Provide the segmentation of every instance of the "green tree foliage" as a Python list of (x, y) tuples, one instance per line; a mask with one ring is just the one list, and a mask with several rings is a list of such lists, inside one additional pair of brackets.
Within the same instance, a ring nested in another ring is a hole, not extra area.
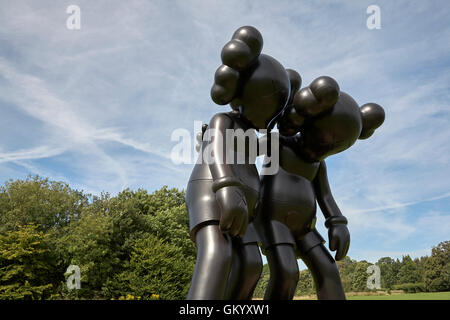
[[(83, 212), (79, 221), (70, 225), (68, 234), (62, 242), (62, 247), (67, 248), (66, 262), (70, 259), (70, 264), (77, 264), (81, 267), (82, 281), (85, 285), (80, 292), (81, 297), (91, 298), (95, 297), (116, 298), (130, 294), (139, 287), (131, 279), (140, 279), (132, 276), (138, 272), (132, 268), (136, 268), (136, 264), (131, 264), (135, 252), (141, 242), (145, 243), (149, 241), (149, 236), (153, 236), (166, 243), (164, 248), (178, 248), (182, 258), (177, 255), (177, 260), (169, 260), (170, 262), (183, 261), (184, 270), (190, 270), (195, 264), (195, 247), (189, 238), (188, 219), (184, 202), (184, 193), (177, 190), (165, 187), (151, 194), (141, 189), (134, 191), (126, 189), (114, 197), (104, 194), (100, 197), (94, 199), (93, 203)], [(150, 294), (160, 294), (161, 298), (172, 298), (185, 291), (179, 290), (174, 294), (153, 292)], [(184, 289), (187, 293), (188, 283), (180, 279)], [(148, 249), (156, 252), (158, 247)], [(141, 296), (145, 297), (140, 287)]]
[(40, 178), (41, 177), (29, 177), (25, 180), (7, 181), (4, 186), (0, 187), (0, 233), (9, 230), (15, 230), (20, 226), (32, 223), (36, 225), (39, 230), (45, 231), (59, 227), (67, 226), (72, 220), (77, 219), (83, 208), (87, 206), (88, 202), (88, 197), (80, 192), (72, 189), (66, 184), (59, 182), (55, 182)]
[(189, 231), (188, 227), (189, 223), (186, 207), (182, 204), (169, 209), (162, 210), (157, 212), (153, 215), (148, 215), (145, 219), (151, 233), (157, 235), (158, 237), (175, 246), (181, 248), (186, 260), (187, 259), (192, 260), (195, 256), (196, 252), (195, 247), (190, 238), (185, 236)]
[(102, 288), (103, 284), (115, 270), (116, 266), (120, 264), (117, 253), (112, 250), (111, 243), (113, 226), (111, 217), (106, 213), (90, 208), (83, 212), (79, 221), (74, 222), (69, 226), (67, 234), (61, 238), (59, 245), (59, 249), (62, 254), (66, 267), (70, 265), (79, 265), (81, 273), (82, 290), (80, 292), (80, 297), (92, 298), (97, 297)]
[[(25, 180), (9, 181), (0, 187), (0, 299), (90, 298), (109, 299), (125, 296), (140, 297), (144, 299), (158, 296), (163, 299), (181, 299), (186, 296), (195, 263), (196, 248), (189, 238), (188, 218), (184, 200), (184, 191), (164, 187), (151, 193), (141, 189), (135, 191), (127, 189), (114, 196), (104, 193), (99, 196), (92, 196), (70, 188), (67, 184), (38, 177), (29, 177)], [(380, 259), (377, 263), (380, 267), (383, 288), (402, 288), (407, 291), (437, 291), (450, 290), (450, 241), (444, 241), (434, 248), (431, 256), (413, 260), (407, 255), (401, 261), (386, 257)], [(347, 257), (338, 263), (345, 292), (366, 290), (368, 261), (356, 261)], [(81, 290), (67, 292), (65, 272), (68, 266), (74, 264), (81, 268)], [(296, 294), (308, 294), (314, 292), (312, 277), (308, 270), (301, 270), (299, 276), (299, 281)], [(270, 277), (269, 268), (266, 264), (253, 296), (263, 298)]]
[(350, 257), (346, 256), (345, 258), (340, 261), (336, 261), (340, 272), (340, 275), (343, 287), (345, 292), (353, 290), (352, 289), (352, 284), (354, 273), (354, 272), (356, 265), (356, 261), (352, 260)]
[[(167, 298), (179, 298), (187, 291), (189, 283), (186, 279), (186, 273), (191, 272), (195, 263), (195, 247), (189, 238), (188, 219), (184, 202), (184, 191), (164, 187), (150, 194), (141, 189), (134, 191), (127, 189), (112, 198), (107, 192), (94, 197), (72, 189), (66, 184), (37, 177), (29, 177), (25, 180), (8, 181), (0, 189), (0, 233), (2, 241), (2, 256), (0, 272), (2, 299), (38, 298), (47, 297), (52, 293), (65, 298), (117, 298), (125, 293), (133, 294), (132, 290), (149, 291), (142, 286), (138, 286), (136, 282), (146, 272), (144, 268), (148, 263), (144, 261), (141, 269), (137, 268), (138, 258), (135, 253), (143, 249), (142, 244), (150, 245), (144, 253), (148, 260), (154, 250), (155, 256), (162, 257), (164, 252), (156, 250), (167, 250), (168, 257), (164, 261), (169, 277), (161, 276), (166, 281), (174, 281), (167, 286), (174, 292), (152, 293)], [(81, 289), (74, 294), (67, 294), (65, 287), (65, 271), (70, 264), (78, 265), (81, 270)], [(26, 245), (18, 235), (28, 235), (36, 246), (35, 250), (26, 249), (27, 256), (20, 257), (15, 260), (8, 256), (8, 249)], [(175, 279), (176, 270), (181, 273), (180, 265), (183, 271), (181, 279)], [(30, 274), (30, 264), (34, 264), (35, 268)], [(33, 231), (27, 226), (33, 222)], [(156, 271), (148, 270), (149, 274)]]
[(420, 267), (417, 262), (418, 261), (413, 261), (409, 255), (403, 256), (403, 257), (401, 266), (397, 275), (398, 281), (400, 283), (416, 283), (421, 281), (422, 279), (422, 274), (420, 268)]
[(185, 299), (187, 294), (194, 267), (193, 261), (187, 261), (182, 248), (170, 244), (164, 241), (153, 234), (149, 234), (146, 238), (136, 242), (133, 247), (130, 261), (127, 264), (127, 268), (119, 276), (114, 279), (118, 288), (118, 292), (122, 297), (130, 294), (141, 297), (143, 299), (150, 299), (152, 295), (157, 294), (162, 299)]
[(48, 264), (52, 266), (48, 271), (51, 283), (57, 288), (64, 279), (63, 273), (67, 267), (66, 262), (63, 261), (60, 253), (57, 249), (58, 244), (62, 236), (66, 234), (68, 226), (79, 219), (82, 211), (89, 205), (89, 195), (86, 195), (79, 191), (72, 189), (65, 183), (52, 181), (48, 179), (35, 176), (33, 177), (29, 176), (25, 180), (7, 181), (4, 186), (0, 186), (0, 234), (16, 230), (22, 226), (30, 224), (34, 224), (38, 230), (43, 232), (46, 236), (46, 241), (49, 251)]
[(371, 264), (364, 260), (356, 263), (353, 276), (352, 283), (352, 289), (355, 291), (365, 291), (368, 289), (367, 286), (367, 282), (368, 276), (367, 269), (370, 265)]
[(424, 266), (425, 271), (424, 276), (425, 287), (427, 291), (450, 291), (450, 241), (445, 241), (440, 243), (432, 249), (432, 255), (425, 261)]
[(297, 296), (311, 294), (315, 293), (315, 287), (313, 278), (309, 270), (301, 270), (299, 273), (299, 280), (296, 288), (295, 295)]
[(393, 286), (397, 283), (398, 279), (398, 277), (397, 277), (400, 267), (400, 262), (393, 259), (389, 257), (383, 257), (378, 260), (376, 264), (380, 267), (381, 277), (381, 284), (382, 288), (391, 289), (393, 289)]
[(41, 231), (37, 231), (37, 225), (31, 225), (19, 226), (15, 231), (8, 231), (0, 235), (0, 299), (43, 299), (50, 296), (52, 285), (49, 278), (49, 271), (53, 268), (49, 263), (49, 252), (47, 242), (48, 236)]
[(418, 283), (407, 283), (395, 285), (393, 285), (392, 289), (397, 290), (402, 290), (407, 293), (416, 293), (423, 292), (425, 291), (425, 287), (424, 283)]
[(254, 297), (257, 298), (263, 298), (269, 281), (270, 276), (270, 272), (268, 264), (263, 265), (263, 269), (258, 282), (255, 288), (254, 293)]

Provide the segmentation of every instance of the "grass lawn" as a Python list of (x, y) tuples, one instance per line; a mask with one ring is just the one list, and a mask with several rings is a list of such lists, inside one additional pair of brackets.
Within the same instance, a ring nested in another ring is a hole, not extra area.
[(402, 294), (380, 295), (353, 296), (346, 297), (349, 300), (450, 300), (450, 292), (428, 292), (426, 293), (420, 293)]
[[(409, 294), (401, 293), (395, 293), (388, 295), (378, 294), (380, 295), (359, 294), (351, 293), (347, 295), (347, 300), (450, 300), (450, 292), (429, 292), (425, 293), (413, 293)], [(294, 300), (317, 300), (317, 297), (314, 295), (309, 295), (307, 296), (298, 296), (294, 297)]]

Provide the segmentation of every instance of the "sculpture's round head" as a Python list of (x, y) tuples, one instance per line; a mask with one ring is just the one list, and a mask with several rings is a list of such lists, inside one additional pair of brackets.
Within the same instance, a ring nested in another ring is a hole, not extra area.
[(231, 41), (224, 46), (221, 56), (223, 64), (217, 70), (215, 74), (215, 81), (211, 90), (211, 96), (214, 102), (221, 105), (230, 103), (232, 108), (238, 111), (243, 119), (252, 127), (257, 129), (268, 128), (273, 119), (280, 113), (287, 103), (290, 93), (290, 81), (288, 72), (276, 59), (261, 53), (263, 42), (261, 34), (254, 27), (246, 26), (238, 29), (234, 34)]
[(328, 156), (339, 153), (347, 149), (355, 143), (357, 139), (365, 139), (371, 136), (375, 130), (384, 122), (385, 114), (382, 107), (374, 103), (368, 103), (360, 107), (351, 96), (339, 90), (337, 83), (330, 77), (322, 77), (317, 79), (308, 87), (301, 90), (295, 94), (293, 104), (286, 108), (278, 126), (281, 134), (288, 136), (300, 133), (297, 137), (299, 144), (298, 152), (304, 159), (312, 162), (324, 160)]
[[(301, 147), (302, 155), (311, 160), (316, 161), (324, 160), (328, 156), (342, 152), (352, 146), (358, 138), (368, 138), (374, 131), (384, 120), (384, 111), (378, 104), (366, 104), (361, 109), (351, 96), (341, 91), (338, 102), (332, 107), (330, 111), (320, 116), (314, 117), (306, 121), (300, 131)], [(370, 120), (369, 117), (373, 117), (373, 121)], [(364, 128), (364, 122), (368, 123)]]

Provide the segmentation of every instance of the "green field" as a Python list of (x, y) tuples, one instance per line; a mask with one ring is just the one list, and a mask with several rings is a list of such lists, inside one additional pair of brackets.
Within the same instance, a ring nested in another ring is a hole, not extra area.
[(380, 295), (353, 296), (346, 297), (349, 300), (450, 300), (450, 292), (428, 292), (426, 293), (420, 293), (402, 294)]

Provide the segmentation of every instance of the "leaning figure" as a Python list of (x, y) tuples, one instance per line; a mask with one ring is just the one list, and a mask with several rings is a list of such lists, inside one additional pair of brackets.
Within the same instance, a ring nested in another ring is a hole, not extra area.
[[(254, 224), (261, 238), (263, 250), (268, 260), (270, 271), (270, 279), (265, 294), (265, 299), (293, 299), (299, 275), (297, 258), (301, 258), (312, 273), (318, 298), (323, 299), (346, 299), (335, 259), (340, 260), (346, 256), (350, 243), (350, 236), (347, 226), (347, 220), (340, 211), (330, 191), (325, 160), (329, 156), (342, 152), (354, 144), (357, 139), (366, 139), (383, 123), (385, 115), (382, 107), (374, 103), (369, 103), (360, 107), (351, 96), (341, 91), (335, 80), (329, 77), (319, 77), (308, 86), (296, 92), (292, 92), (287, 106), (278, 122), (280, 138), (279, 157), (280, 167), (276, 175), (262, 175), (258, 211)], [(325, 225), (328, 229), (329, 247), (331, 251), (337, 251), (334, 260), (324, 245), (325, 241), (315, 228), (316, 216), (316, 202), (326, 218)], [(302, 83), (299, 74), (297, 82)]]

